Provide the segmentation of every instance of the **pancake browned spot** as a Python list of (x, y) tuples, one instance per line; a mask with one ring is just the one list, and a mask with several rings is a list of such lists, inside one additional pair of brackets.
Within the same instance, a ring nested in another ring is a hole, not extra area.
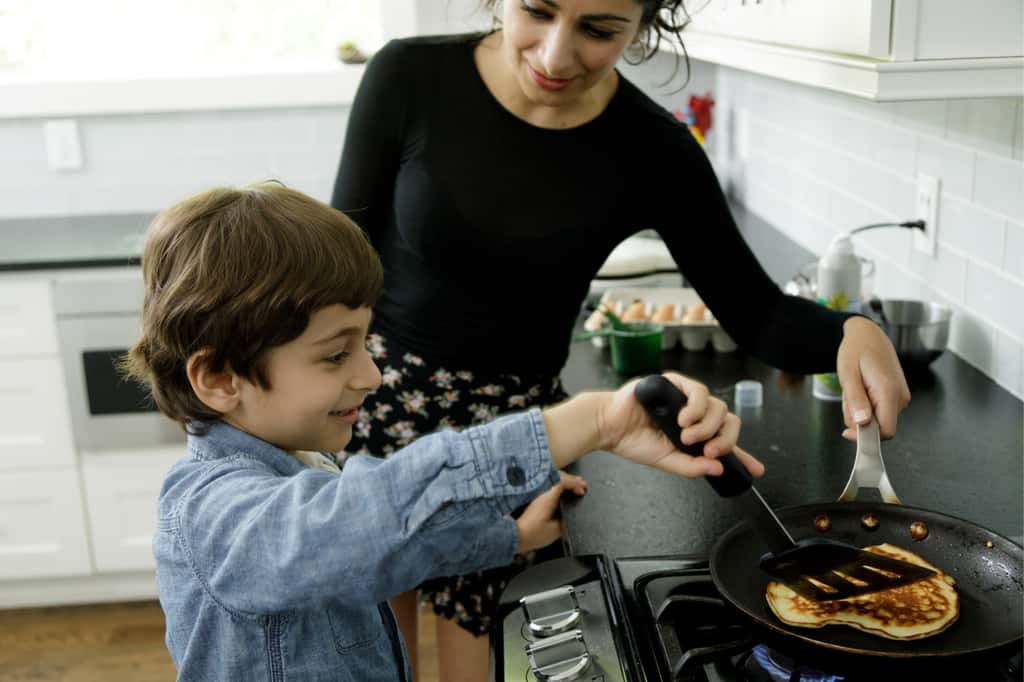
[(841, 600), (812, 601), (800, 596), (779, 582), (769, 582), (766, 591), (766, 599), (771, 609), (780, 620), (787, 624), (800, 627), (817, 628), (832, 624), (846, 625), (879, 636), (900, 640), (917, 639), (934, 635), (948, 628), (959, 616), (959, 601), (953, 578), (912, 552), (890, 544), (884, 544), (864, 548), (868, 551), (927, 567), (937, 572), (934, 576), (905, 586)]

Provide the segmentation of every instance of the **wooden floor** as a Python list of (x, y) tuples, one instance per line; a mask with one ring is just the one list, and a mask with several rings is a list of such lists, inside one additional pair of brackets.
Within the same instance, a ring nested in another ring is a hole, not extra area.
[[(164, 682), (175, 679), (175, 671), (164, 644), (164, 618), (157, 602), (141, 602), (38, 609), (0, 610), (0, 682)], [(420, 614), (420, 640), (421, 682), (438, 682), (438, 666), (435, 653), (436, 647), (435, 619), (428, 610)]]

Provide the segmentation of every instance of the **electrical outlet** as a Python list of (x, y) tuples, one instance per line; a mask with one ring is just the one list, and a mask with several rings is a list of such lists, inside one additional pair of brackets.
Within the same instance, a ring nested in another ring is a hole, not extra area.
[(77, 170), (82, 168), (83, 164), (81, 145), (77, 122), (71, 118), (66, 120), (51, 120), (43, 122), (43, 129), (46, 146), (48, 165), (51, 170)]
[(925, 221), (925, 230), (914, 230), (914, 244), (916, 249), (935, 258), (937, 249), (938, 212), (941, 182), (939, 178), (924, 174), (919, 174), (917, 181), (917, 195), (915, 207), (915, 219)]

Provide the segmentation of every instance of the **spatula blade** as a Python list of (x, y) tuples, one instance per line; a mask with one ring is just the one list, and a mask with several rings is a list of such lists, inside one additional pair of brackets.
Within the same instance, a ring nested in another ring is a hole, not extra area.
[(934, 576), (936, 572), (926, 567), (874, 553), (841, 543), (820, 539), (799, 540), (794, 547), (778, 553), (764, 555), (761, 560), (761, 569), (803, 597), (815, 601), (845, 599), (904, 586)]

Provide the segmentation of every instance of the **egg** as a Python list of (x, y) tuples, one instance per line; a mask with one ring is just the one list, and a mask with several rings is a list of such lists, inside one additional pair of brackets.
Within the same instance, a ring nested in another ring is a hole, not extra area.
[(671, 303), (666, 303), (658, 306), (651, 318), (652, 321), (661, 323), (672, 322), (676, 318), (675, 309), (675, 305)]
[(625, 312), (621, 315), (621, 320), (625, 322), (645, 321), (647, 320), (646, 311), (646, 307), (643, 301), (635, 301), (626, 308)]
[(698, 302), (693, 305), (687, 310), (683, 320), (684, 322), (695, 323), (704, 322), (707, 311), (707, 306), (702, 302)]
[(584, 326), (588, 330), (593, 331), (603, 326), (607, 323), (607, 318), (601, 308), (599, 308), (593, 312), (587, 320)]

